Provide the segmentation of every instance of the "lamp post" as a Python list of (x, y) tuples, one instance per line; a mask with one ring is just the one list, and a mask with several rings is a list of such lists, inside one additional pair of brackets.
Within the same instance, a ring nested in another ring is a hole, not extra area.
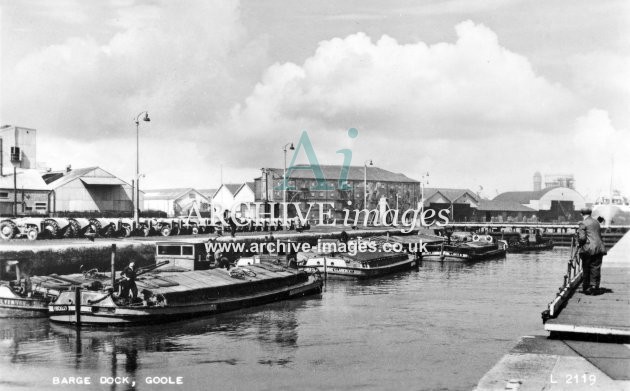
[[(283, 146), (284, 158), (283, 184), (283, 208), (287, 208), (286, 203), (286, 194), (287, 190), (286, 177), (287, 162), (286, 164), (287, 152), (287, 147), (289, 147), (289, 150), (295, 150), (293, 143), (291, 142), (292, 143), (288, 143)], [(284, 220), (286, 223), (286, 216), (284, 213)], [(282, 209), (286, 211), (288, 210), (286, 209)]]
[(364, 203), (363, 205), (364, 209), (367, 209), (367, 169), (368, 163), (371, 167), (373, 164), (372, 160), (366, 160), (364, 163)]
[(139, 224), (139, 210), (140, 206), (139, 197), (140, 192), (139, 189), (140, 188), (139, 183), (140, 176), (139, 167), (139, 130), (140, 118), (143, 114), (145, 116), (141, 119), (146, 122), (151, 121), (146, 110), (137, 115), (135, 119), (136, 129), (136, 181), (134, 203), (134, 220), (137, 227)]
[(399, 207), (399, 193), (396, 193), (396, 212), (395, 217), (396, 215), (396, 221), (393, 222), (397, 224), (397, 223)]
[(425, 212), (424, 211), (424, 201), (425, 203), (424, 196), (424, 189), (425, 183), (428, 183), (428, 180), (424, 179), (429, 177), (429, 173), (427, 171), (426, 174), (422, 175), (421, 180), (421, 213)]
[(13, 214), (16, 218), (18, 214), (17, 199), (17, 166), (20, 165), (21, 159), (21, 151), (19, 147), (15, 146), (16, 147), (11, 147), (10, 159), (14, 169), (13, 173), (14, 195)]

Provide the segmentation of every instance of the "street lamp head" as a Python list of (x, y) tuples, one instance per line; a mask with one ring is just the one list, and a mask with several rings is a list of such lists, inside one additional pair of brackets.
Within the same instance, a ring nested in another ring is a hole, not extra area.
[(148, 115), (148, 112), (146, 112), (144, 117), (143, 120), (143, 121), (148, 122), (150, 122), (150, 119)]
[(292, 142), (289, 149), (291, 150), (295, 150), (293, 143)]
[(369, 160), (369, 165), (372, 166), (373, 164), (372, 160)]

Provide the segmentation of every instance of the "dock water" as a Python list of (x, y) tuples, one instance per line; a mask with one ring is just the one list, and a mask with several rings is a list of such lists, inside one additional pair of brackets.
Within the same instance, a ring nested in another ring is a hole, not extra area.
[(604, 257), (600, 289), (604, 292), (595, 296), (587, 296), (576, 290), (557, 317), (546, 321), (544, 328), (550, 336), (524, 336), (515, 347), (506, 355), (479, 381), (475, 390), (630, 390), (630, 295), (630, 234), (627, 233)]

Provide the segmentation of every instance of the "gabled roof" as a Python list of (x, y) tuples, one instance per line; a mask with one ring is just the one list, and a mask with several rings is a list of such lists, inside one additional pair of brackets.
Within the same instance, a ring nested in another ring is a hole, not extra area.
[(224, 187), (234, 196), (240, 188), (243, 185), (241, 184), (222, 184), (217, 190), (213, 196), (213, 197)]
[(478, 197), (472, 190), (463, 188), (428, 188), (424, 187), (424, 199), (426, 200), (432, 197), (438, 193), (440, 194), (450, 202), (454, 202), (458, 199), (465, 194), (469, 194), (475, 201), (478, 201)]
[(516, 202), (520, 204), (529, 204), (531, 200), (538, 200), (544, 196), (548, 192), (559, 187), (560, 186), (553, 186), (537, 191), (515, 191), (505, 192), (500, 194), (496, 196), (493, 200), (500, 201), (511, 201)]
[[(116, 176), (97, 166), (93, 166), (93, 167), (79, 168), (68, 171), (63, 171), (44, 173), (43, 177), (51, 189), (55, 189), (72, 181), (83, 177), (90, 178), (83, 182), (87, 185), (127, 185), (129, 184)], [(96, 170), (99, 170), (108, 175), (102, 176), (89, 176), (89, 174)], [(93, 178), (100, 178), (104, 180), (99, 181)], [(111, 180), (111, 178), (115, 178), (116, 180)]]
[(98, 168), (99, 167), (93, 166), (95, 167), (90, 167), (74, 169), (68, 172), (62, 171), (56, 172), (62, 176), (56, 176), (49, 178), (53, 180), (47, 183), (54, 189), (82, 176), (85, 175)]
[(218, 189), (216, 188), (212, 188), (214, 189), (198, 189), (199, 192), (204, 196), (210, 200), (213, 198), (216, 193)]
[(192, 188), (170, 188), (168, 189), (159, 189), (145, 190), (144, 200), (171, 200), (179, 198), (184, 195), (191, 191), (197, 191)]
[(244, 182), (233, 195), (236, 196), (243, 188), (247, 187), (253, 192), (255, 192), (255, 183), (253, 182)]
[(520, 203), (513, 201), (493, 200), (489, 200), (483, 199), (479, 201), (479, 205), (477, 209), (480, 211), (495, 211), (518, 212), (538, 212), (531, 208), (525, 206)]
[[(374, 166), (367, 166), (367, 172), (364, 166), (348, 166), (347, 181), (363, 181), (366, 174), (368, 181), (393, 182), (420, 183), (416, 180), (412, 179), (401, 173), (396, 173)], [(344, 166), (338, 165), (319, 165), (326, 180), (338, 180), (341, 175), (341, 171)], [(316, 179), (313, 170), (307, 170), (295, 169), (287, 171), (289, 179)], [(282, 179), (283, 169), (269, 169)], [(293, 167), (305, 167), (309, 165), (300, 164)]]
[[(16, 174), (17, 190), (38, 190), (47, 191), (51, 189), (42, 178), (40, 171), (33, 169), (17, 169)], [(9, 173), (2, 176), (0, 176), (0, 189), (14, 189), (14, 182), (13, 169), (11, 169)]]

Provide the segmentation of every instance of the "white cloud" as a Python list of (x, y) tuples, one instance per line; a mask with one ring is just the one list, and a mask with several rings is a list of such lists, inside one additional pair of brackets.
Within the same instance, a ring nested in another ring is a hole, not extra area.
[[(441, 43), (429, 46), (422, 42), (404, 45), (385, 35), (375, 42), (363, 33), (321, 42), (315, 53), (301, 65), (291, 63), (275, 64), (266, 71), (262, 80), (243, 104), (233, 108), (231, 121), (226, 126), (244, 139), (267, 146), (279, 145), (288, 137), (296, 137), (303, 128), (308, 129), (312, 138), (328, 143), (343, 142), (346, 128), (355, 127), (360, 129), (364, 143), (380, 142), (382, 147), (397, 151), (402, 145), (415, 147), (420, 144), (443, 138), (462, 143), (482, 139), (487, 141), (500, 136), (518, 137), (524, 132), (542, 134), (568, 130), (575, 102), (569, 91), (536, 75), (527, 59), (500, 46), (496, 34), (484, 26), (468, 21), (456, 25), (457, 41), (453, 43)], [(392, 156), (392, 163), (402, 167), (406, 164), (414, 165), (407, 156)], [(253, 152), (250, 157), (255, 161), (264, 160), (268, 148), (260, 148), (260, 153)]]
[(608, 191), (612, 181), (613, 188), (621, 190), (625, 194), (630, 194), (630, 183), (627, 178), (630, 167), (630, 132), (626, 129), (615, 129), (611, 123), (608, 112), (600, 109), (591, 109), (586, 115), (579, 117), (576, 121), (573, 143), (575, 147), (573, 155), (576, 168), (576, 180), (580, 182), (582, 187), (591, 198), (595, 198), (600, 193)]
[[(3, 71), (3, 122), (38, 128), (41, 159), (56, 167), (98, 165), (129, 179), (135, 168), (135, 128), (132, 119), (138, 112), (149, 109), (153, 122), (141, 126), (142, 167), (151, 167), (145, 183), (151, 187), (188, 186), (208, 187), (218, 182), (220, 164), (224, 167), (226, 181), (246, 180), (258, 175), (260, 166), (282, 166), (282, 144), (297, 140), (303, 130), (308, 130), (322, 163), (340, 163), (339, 148), (352, 148), (354, 165), (372, 158), (377, 165), (415, 177), (429, 170), (434, 185), (506, 190), (530, 188), (533, 171), (557, 170), (577, 174), (578, 185), (591, 183), (602, 174), (585, 168), (575, 152), (584, 149), (572, 141), (584, 121), (603, 129), (613, 128), (605, 116), (591, 112), (576, 124), (574, 120), (600, 99), (609, 103), (613, 93), (627, 100), (627, 89), (615, 83), (615, 75), (625, 72), (623, 61), (608, 66), (606, 57), (574, 57), (570, 60), (580, 86), (577, 93), (541, 76), (528, 58), (503, 46), (494, 32), (483, 25), (467, 21), (456, 25), (456, 40), (430, 44), (417, 40), (404, 44), (386, 35), (374, 40), (362, 32), (322, 41), (303, 62), (269, 64), (266, 41), (250, 38), (242, 23), (237, 1), (195, 2), (182, 7), (172, 2), (123, 2), (117, 5), (77, 9), (92, 23), (44, 47), (34, 46), (26, 56), (6, 62)], [(351, 141), (345, 131), (350, 127), (358, 128), (361, 136)], [(76, 24), (69, 20), (62, 32), (72, 31)], [(592, 65), (607, 72), (587, 72)], [(594, 135), (585, 133), (576, 140), (587, 140)], [(598, 84), (606, 75), (609, 82)], [(55, 24), (42, 30), (53, 31)], [(604, 107), (615, 118), (607, 103)]]
[(146, 109), (152, 111), (157, 120), (153, 130), (164, 135), (176, 129), (183, 134), (188, 129), (217, 120), (250, 89), (265, 54), (264, 42), (249, 40), (239, 20), (238, 1), (195, 1), (184, 7), (174, 2), (153, 3), (145, 5), (121, 5), (110, 10), (111, 18), (104, 20), (93, 19), (97, 26), (93, 31), (108, 30), (109, 34), (102, 38), (102, 34), (71, 36), (63, 41), (32, 52), (15, 63), (13, 68), (5, 70), (3, 85), (3, 103), (4, 121), (35, 127), (62, 137), (90, 139), (116, 136), (127, 132), (135, 114)]
[(628, 105), (630, 101), (630, 55), (605, 51), (597, 51), (572, 56), (569, 60), (569, 65), (575, 91), (592, 107), (605, 107), (615, 123), (625, 126), (630, 125), (630, 121), (627, 115)]

